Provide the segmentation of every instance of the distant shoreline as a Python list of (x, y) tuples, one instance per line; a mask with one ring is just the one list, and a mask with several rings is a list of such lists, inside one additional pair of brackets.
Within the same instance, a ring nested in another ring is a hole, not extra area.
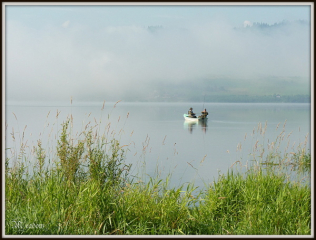
[[(279, 95), (273, 94), (275, 95), (252, 96), (254, 95), (211, 95), (205, 96), (204, 102), (223, 103), (311, 103), (311, 95)], [(175, 97), (171, 96), (167, 98), (157, 98), (156, 101), (171, 102), (201, 102), (201, 96), (199, 95), (197, 96), (188, 96), (184, 98)]]

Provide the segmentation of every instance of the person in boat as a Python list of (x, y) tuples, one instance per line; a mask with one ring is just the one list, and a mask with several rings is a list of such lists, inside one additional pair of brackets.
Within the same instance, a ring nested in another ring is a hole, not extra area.
[(193, 113), (193, 108), (191, 107), (188, 112), (189, 117), (195, 117), (195, 113)]
[(208, 113), (206, 109), (206, 107), (201, 113), (201, 115), (202, 113), (201, 118), (203, 118), (203, 119), (207, 117)]

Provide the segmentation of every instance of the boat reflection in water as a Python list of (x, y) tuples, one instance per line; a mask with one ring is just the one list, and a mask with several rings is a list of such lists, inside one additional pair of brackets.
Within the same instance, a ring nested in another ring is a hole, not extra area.
[(184, 121), (184, 128), (187, 128), (192, 135), (192, 133), (194, 128), (201, 128), (204, 133), (206, 133), (207, 129), (207, 119), (203, 120), (200, 120), (195, 122), (191, 121)]

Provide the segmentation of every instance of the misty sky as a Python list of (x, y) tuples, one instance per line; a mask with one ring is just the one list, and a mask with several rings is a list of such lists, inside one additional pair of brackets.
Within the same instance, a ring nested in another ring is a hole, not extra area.
[[(294, 6), (146, 6), (62, 6), (5, 5), (6, 77), (6, 100), (63, 100), (89, 98), (104, 101), (107, 94), (121, 96), (130, 91), (147, 91), (146, 87), (152, 83), (194, 81), (198, 84), (200, 79), (210, 79), (218, 77), (226, 77), (240, 81), (244, 79), (255, 79), (267, 76), (282, 77), (293, 77), (310, 82), (310, 28), (299, 25), (296, 21), (301, 20), (310, 22), (311, 7), (307, 5)], [(251, 26), (257, 22), (271, 25), (285, 20), (293, 22), (287, 28), (267, 32), (255, 31), (244, 31), (246, 26)], [(160, 28), (149, 30), (153, 26), (160, 26)]]

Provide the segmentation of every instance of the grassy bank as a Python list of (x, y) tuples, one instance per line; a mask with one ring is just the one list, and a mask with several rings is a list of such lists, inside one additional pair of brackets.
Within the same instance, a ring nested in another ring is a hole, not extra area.
[(71, 134), (71, 120), (67, 119), (62, 125), (54, 157), (48, 156), (40, 141), (34, 150), (36, 160), (31, 172), (27, 165), (27, 159), (22, 153), (17, 161), (7, 155), (5, 174), (5, 233), (9, 235), (36, 235), (40, 234), (87, 235), (107, 234), (112, 235), (142, 235), (146, 234), (165, 235), (177, 234), (204, 235), (307, 235), (311, 234), (311, 190), (309, 186), (298, 181), (290, 181), (286, 172), (279, 169), (289, 166), (295, 166), (303, 171), (309, 171), (312, 156), (302, 147), (287, 160), (287, 166), (282, 165), (279, 156), (269, 154), (267, 159), (255, 159), (257, 162), (248, 167), (246, 172), (237, 171), (232, 169), (199, 192), (193, 184), (184, 185), (179, 188), (168, 187), (168, 179), (151, 178), (146, 183), (140, 178), (130, 176), (130, 165), (125, 163), (125, 148), (114, 138), (109, 139), (90, 128), (83, 131), (75, 141)]

